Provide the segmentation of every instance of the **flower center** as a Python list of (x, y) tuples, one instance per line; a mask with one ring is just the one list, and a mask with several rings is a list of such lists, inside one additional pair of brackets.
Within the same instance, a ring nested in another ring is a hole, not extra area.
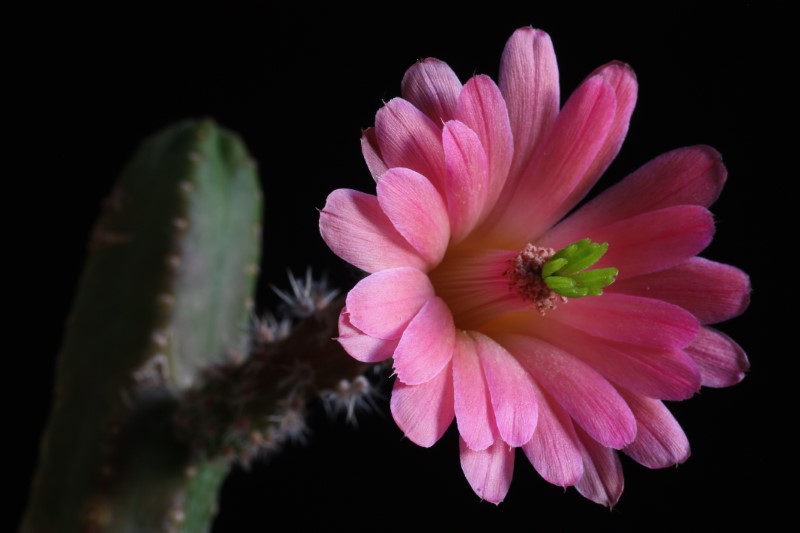
[(529, 243), (517, 256), (508, 261), (509, 267), (503, 273), (508, 278), (509, 290), (517, 293), (522, 300), (530, 302), (543, 315), (548, 311), (556, 308), (557, 302), (567, 303), (567, 297), (598, 296), (604, 294), (602, 289), (615, 281), (618, 270), (612, 267), (588, 270), (586, 269), (601, 259), (608, 249), (608, 243), (598, 244), (587, 238), (571, 244), (557, 252), (550, 248), (541, 248)]
[(548, 311), (556, 308), (556, 303), (560, 301), (565, 303), (568, 298), (558, 295), (555, 291), (548, 287), (542, 274), (545, 265), (556, 253), (552, 248), (541, 248), (528, 243), (523, 250), (516, 256), (508, 261), (509, 267), (503, 274), (508, 278), (509, 290), (516, 293), (525, 301), (531, 302), (534, 307), (543, 315)]

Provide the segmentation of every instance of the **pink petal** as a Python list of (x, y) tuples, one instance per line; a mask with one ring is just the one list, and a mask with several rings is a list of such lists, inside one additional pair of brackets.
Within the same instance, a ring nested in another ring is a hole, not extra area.
[(739, 315), (746, 309), (749, 303), (750, 284), (748, 276), (737, 268), (698, 257), (694, 257), (685, 262), (665, 270), (623, 280), (609, 287), (611, 291), (659, 299), (678, 305), (691, 312), (704, 324), (721, 322)]
[(421, 269), (426, 268), (426, 263), (404, 238), (397, 231), (381, 209), (376, 197), (361, 192), (345, 189), (336, 189), (328, 196), (325, 207), (321, 211), (319, 226), (322, 237), (335, 254), (346, 261), (363, 270), (371, 272), (403, 266), (409, 266)]
[(442, 137), (445, 157), (447, 202), (452, 238), (456, 242), (462, 240), (476, 225), (487, 204), (487, 195), (489, 191), (489, 172), (486, 154), (477, 135), (463, 123), (456, 121), (451, 121), (445, 124)]
[(673, 206), (656, 211), (648, 212), (604, 227), (576, 229), (576, 233), (569, 235), (560, 234), (559, 238), (567, 237), (567, 240), (552, 241), (551, 234), (542, 239), (540, 246), (548, 246), (558, 250), (578, 240), (588, 237), (597, 242), (609, 242), (609, 249), (605, 256), (596, 264), (595, 268), (613, 266), (619, 269), (618, 280), (658, 271), (680, 264), (703, 250), (711, 241), (714, 230), (712, 215), (705, 208), (694, 206)]
[(637, 435), (635, 441), (622, 450), (629, 456), (641, 464), (649, 468), (663, 468), (682, 463), (690, 456), (689, 442), (681, 427), (666, 407), (661, 401), (637, 395), (624, 390), (619, 390), (637, 419)]
[(588, 499), (602, 505), (612, 507), (616, 504), (624, 489), (624, 480), (621, 463), (616, 452), (596, 442), (589, 436), (578, 429), (578, 434), (583, 446), (584, 474), (580, 481), (575, 485), (579, 493)]
[(554, 320), (545, 320), (535, 331), (535, 335), (552, 344), (560, 347), (587, 363), (607, 379), (637, 393), (655, 398), (671, 400), (682, 400), (690, 397), (700, 389), (700, 376), (696, 363), (680, 349), (660, 349), (634, 344), (611, 341), (592, 336), (578, 329), (566, 326)]
[(605, 143), (584, 177), (582, 187), (575, 190), (569, 203), (575, 204), (589, 191), (618, 154), (627, 133), (633, 110), (636, 105), (636, 97), (639, 89), (633, 69), (624, 63), (614, 61), (595, 70), (592, 75), (601, 76), (614, 90), (617, 101), (617, 107), (613, 122), (608, 132)]
[(460, 96), (457, 111), (457, 118), (475, 132), (485, 150), (488, 162), (489, 189), (486, 194), (487, 207), (495, 204), (506, 182), (514, 153), (514, 141), (509, 120), (507, 107), (500, 90), (488, 76), (481, 75), (470, 78)]
[(402, 96), (430, 118), (433, 122), (437, 124), (454, 118), (456, 106), (462, 86), (457, 76), (446, 63), (434, 58), (427, 58), (415, 64), (407, 70), (401, 83), (401, 92)]
[(665, 349), (687, 347), (695, 338), (699, 329), (698, 320), (692, 315), (676, 305), (652, 299), (613, 293), (607, 293), (600, 297), (574, 298), (554, 312), (548, 314), (547, 318), (560, 322), (589, 335), (613, 341)]
[(392, 168), (383, 175), (377, 185), (378, 200), (384, 212), (398, 231), (419, 253), (431, 267), (439, 263), (444, 256), (450, 237), (450, 228), (447, 209), (441, 196), (427, 178), (411, 170), (403, 168)]
[(394, 368), (399, 380), (408, 385), (417, 385), (432, 380), (452, 359), (455, 342), (455, 328), (452, 315), (445, 302), (436, 296), (427, 301), (408, 325), (394, 353)]
[(370, 336), (385, 339), (398, 339), (411, 321), (427, 301), (435, 296), (433, 288), (427, 276), (415, 268), (401, 267), (374, 273), (360, 281), (347, 295), (346, 306), (350, 314), (349, 318), (352, 325)]
[[(563, 214), (564, 205), (585, 174), (603, 146), (615, 114), (616, 104), (613, 88), (600, 76), (593, 76), (583, 83), (569, 99), (550, 130), (530, 159), (529, 165), (523, 170), (518, 184), (506, 205), (502, 197), (487, 224), (491, 225), (491, 236), (511, 248), (521, 248), (525, 243), (535, 240)], [(507, 186), (502, 195), (508, 194)]]
[(536, 427), (537, 419), (537, 409), (536, 398), (530, 377), (513, 356), (490, 338), (474, 331), (471, 335), (475, 341), (477, 352), (489, 391), (496, 424), (502, 439), (512, 447), (519, 447), (530, 440)]
[(730, 386), (742, 381), (750, 365), (744, 350), (734, 341), (726, 335), (712, 328), (701, 328), (699, 333), (693, 343), (686, 349), (686, 353), (698, 364), (703, 386), (718, 388)]
[(518, 335), (509, 335), (501, 338), (500, 342), (516, 357), (537, 383), (555, 398), (571, 417), (595, 439), (607, 446), (620, 448), (632, 442), (635, 436), (636, 426), (635, 420), (630, 410), (614, 387), (588, 365), (561, 349), (533, 337)]
[(346, 307), (342, 309), (339, 318), (339, 336), (336, 340), (342, 345), (346, 352), (356, 359), (363, 362), (372, 363), (383, 361), (392, 356), (398, 344), (399, 340), (387, 340), (371, 337), (354, 327), (350, 322), (349, 317), (349, 313)]
[(444, 162), (440, 128), (425, 115), (410, 103), (400, 98), (394, 98), (384, 105), (376, 115), (376, 134), (382, 157), (389, 168), (398, 167), (409, 168), (427, 177), (440, 192), (444, 192)]
[(538, 421), (536, 429), (530, 441), (521, 447), (529, 460), (537, 471), (544, 479), (553, 484), (564, 487), (574, 485), (581, 477), (583, 473), (583, 462), (579, 443), (570, 417), (557, 402), (550, 397), (541, 389), (535, 386), (538, 409)]
[(514, 458), (514, 450), (509, 448), (500, 438), (492, 445), (485, 450), (477, 451), (470, 448), (463, 439), (460, 439), (460, 456), (462, 469), (473, 491), (481, 498), (492, 503), (498, 504), (503, 501), (509, 489), (513, 474)]
[(606, 190), (548, 232), (546, 240), (554, 242), (572, 242), (583, 237), (575, 237), (590, 228), (603, 227), (623, 219), (630, 218), (643, 213), (678, 205), (697, 205), (708, 207), (717, 198), (725, 182), (727, 173), (718, 152), (708, 146), (695, 146), (673, 150), (652, 160), (614, 186)]
[[(526, 167), (531, 154), (554, 121), (558, 113), (560, 102), (558, 72), (556, 58), (550, 37), (543, 31), (528, 27), (519, 29), (509, 38), (502, 55), (499, 79), (500, 88), (507, 104), (514, 144), (514, 162), (510, 174), (512, 178), (517, 175)], [(509, 184), (515, 186), (516, 180)]]
[(398, 426), (411, 441), (420, 446), (429, 447), (440, 439), (454, 419), (452, 366), (447, 365), (440, 373), (428, 382), (418, 385), (407, 385), (396, 379), (391, 396), (390, 407), (394, 419)]
[(630, 120), (636, 103), (638, 87), (634, 72), (628, 65), (618, 62), (612, 62), (596, 70), (593, 75), (601, 76), (613, 88), (616, 100), (616, 107), (613, 119), (602, 146), (593, 161), (571, 193), (563, 202), (560, 209), (551, 217), (555, 221), (560, 219), (582, 199), (596, 183), (619, 152), (627, 133)]
[(494, 422), (490, 406), (489, 392), (477, 353), (477, 348), (473, 339), (465, 333), (458, 332), (456, 338), (456, 346), (453, 359), (454, 401), (455, 414), (460, 435), (471, 450), (485, 450), (495, 441)]
[(376, 181), (388, 170), (386, 163), (382, 159), (378, 145), (376, 133), (374, 128), (368, 128), (362, 132), (361, 143), (362, 153), (369, 170), (371, 174)]

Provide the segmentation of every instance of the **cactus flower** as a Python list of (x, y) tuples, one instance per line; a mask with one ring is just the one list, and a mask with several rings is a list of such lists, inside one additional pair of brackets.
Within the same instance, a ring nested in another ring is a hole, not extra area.
[(709, 244), (715, 227), (708, 206), (718, 197), (727, 175), (718, 152), (704, 145), (682, 148), (659, 156), (573, 212), (619, 152), (637, 98), (637, 82), (630, 67), (616, 61), (596, 69), (560, 107), (557, 63), (549, 35), (537, 29), (521, 28), (511, 36), (502, 55), (499, 84), (481, 74), (462, 84), (446, 63), (430, 58), (411, 66), (402, 80), (402, 97), (387, 101), (361, 139), (363, 154), (376, 183), (376, 195), (341, 188), (330, 193), (320, 218), (321, 235), (336, 255), (370, 274), (349, 291), (339, 322), (339, 341), (351, 356), (366, 363), (392, 359), (395, 380), (390, 405), (395, 422), (412, 442), (425, 447), (435, 444), (455, 419), (459, 435), (461, 464), (469, 484), (481, 498), (499, 504), (509, 489), (517, 447), (544, 479), (558, 486), (575, 486), (582, 495), (604, 505), (614, 505), (623, 489), (619, 450), (650, 469), (682, 463), (689, 455), (689, 441), (661, 400), (684, 400), (704, 386), (721, 387), (740, 382), (749, 364), (743, 350), (731, 339), (708, 326), (740, 314), (748, 305), (749, 277), (734, 267), (695, 256)]

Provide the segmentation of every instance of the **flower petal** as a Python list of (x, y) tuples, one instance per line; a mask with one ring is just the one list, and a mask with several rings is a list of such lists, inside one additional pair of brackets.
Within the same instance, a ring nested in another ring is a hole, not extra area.
[(614, 387), (592, 368), (567, 352), (533, 337), (518, 335), (506, 335), (498, 339), (520, 362), (538, 384), (554, 397), (570, 416), (594, 438), (603, 444), (618, 449), (632, 442), (635, 436), (636, 426), (635, 420), (630, 410)]
[(456, 347), (453, 358), (454, 404), (455, 414), (460, 435), (471, 450), (486, 450), (495, 440), (494, 421), (490, 406), (489, 392), (478, 355), (475, 342), (467, 333), (457, 332)]
[(614, 61), (595, 70), (591, 75), (598, 75), (604, 78), (614, 90), (616, 101), (616, 112), (605, 142), (592, 165), (586, 174), (583, 194), (578, 194), (575, 202), (583, 197), (605, 171), (618, 153), (622, 145), (628, 130), (630, 119), (637, 101), (638, 86), (635, 74), (630, 66), (618, 61)]
[(612, 87), (615, 96), (616, 106), (611, 124), (600, 149), (597, 153), (593, 161), (578, 181), (569, 195), (562, 202), (560, 208), (554, 212), (551, 219), (555, 222), (560, 219), (572, 209), (591, 189), (602, 175), (619, 152), (627, 133), (630, 120), (636, 103), (638, 87), (635, 75), (629, 66), (620, 62), (612, 62), (596, 70), (592, 75), (600, 76)]
[(690, 449), (688, 439), (679, 424), (661, 401), (637, 395), (621, 389), (621, 393), (637, 419), (637, 431), (636, 440), (622, 450), (629, 456), (641, 464), (649, 468), (663, 468), (682, 463), (690, 456)]
[(427, 58), (416, 63), (406, 71), (401, 83), (401, 92), (402, 96), (430, 118), (436, 124), (452, 119), (455, 115), (455, 111), (462, 85), (453, 70), (444, 62), (434, 58)]
[(618, 221), (648, 212), (678, 205), (696, 205), (707, 207), (717, 198), (726, 180), (727, 172), (717, 151), (707, 146), (695, 146), (673, 150), (652, 160), (617, 184), (608, 189), (579, 209), (547, 233), (546, 240), (553, 242), (572, 242), (583, 237), (586, 229), (606, 226)]
[(488, 76), (481, 75), (470, 78), (460, 96), (457, 111), (457, 118), (475, 132), (486, 153), (488, 164), (488, 189), (486, 195), (486, 208), (493, 206), (503, 190), (514, 155), (514, 140), (509, 120), (507, 107), (500, 90)]
[(536, 398), (530, 376), (510, 353), (490, 338), (474, 331), (471, 335), (475, 342), (478, 355), (490, 395), (496, 425), (502, 439), (511, 447), (519, 447), (530, 440), (536, 427), (537, 419), (537, 411)]
[(347, 189), (336, 189), (329, 195), (321, 212), (319, 225), (321, 234), (326, 243), (340, 258), (367, 272), (371, 272), (403, 266), (409, 266), (421, 269), (426, 268), (426, 263), (404, 238), (397, 231), (381, 209), (375, 196)]
[(567, 326), (554, 320), (543, 320), (538, 323), (534, 335), (552, 344), (560, 347), (587, 363), (607, 379), (636, 393), (655, 398), (670, 400), (682, 400), (690, 397), (699, 390), (701, 382), (698, 368), (694, 361), (680, 348), (662, 349), (634, 344), (612, 341), (592, 336), (578, 329)]
[(603, 146), (615, 114), (616, 102), (613, 89), (601, 76), (593, 76), (584, 82), (569, 99), (546, 136), (531, 157), (529, 165), (522, 171), (520, 179), (507, 204), (502, 197), (510, 192), (507, 186), (492, 215), (487, 221), (491, 237), (507, 247), (520, 248), (526, 243), (537, 240), (562, 214), (562, 206), (577, 186)]
[(712, 328), (701, 328), (694, 342), (685, 351), (696, 363), (699, 369), (703, 386), (718, 388), (731, 386), (741, 381), (750, 365), (744, 350), (734, 341), (726, 335)]
[(415, 268), (401, 267), (374, 273), (360, 281), (346, 296), (346, 306), (350, 314), (349, 318), (352, 325), (370, 336), (385, 339), (398, 339), (411, 321), (427, 301), (434, 297), (434, 290), (427, 276)]
[(576, 228), (577, 233), (569, 235), (559, 234), (559, 239), (566, 237), (568, 240), (553, 240), (551, 234), (541, 240), (541, 246), (548, 246), (558, 250), (578, 240), (588, 237), (597, 242), (609, 242), (608, 252), (594, 267), (614, 266), (619, 269), (618, 280), (658, 271), (680, 264), (703, 250), (711, 241), (714, 231), (713, 216), (705, 208), (694, 206), (674, 206), (635, 216), (604, 227), (594, 228)]
[(450, 236), (450, 226), (446, 207), (441, 196), (425, 176), (406, 168), (392, 168), (383, 175), (377, 185), (377, 193), (379, 204), (396, 229), (419, 253), (431, 267), (439, 263), (445, 254)]
[(489, 171), (486, 153), (477, 135), (463, 123), (456, 121), (451, 121), (445, 124), (442, 137), (445, 157), (447, 204), (453, 242), (457, 242), (464, 238), (475, 226), (488, 203), (486, 198), (489, 191)]
[(376, 134), (382, 157), (389, 168), (398, 167), (409, 168), (427, 177), (440, 192), (444, 192), (444, 162), (440, 128), (424, 114), (410, 103), (400, 98), (394, 98), (384, 105), (376, 115)]
[[(558, 113), (560, 104), (558, 70), (555, 53), (549, 35), (540, 30), (528, 27), (519, 29), (509, 38), (502, 55), (499, 79), (499, 85), (507, 105), (514, 144), (514, 162), (510, 174), (512, 178), (527, 166), (528, 160), (542, 137), (550, 128)], [(509, 184), (515, 186), (516, 180)]]
[(657, 300), (621, 294), (608, 293), (599, 298), (591, 297), (570, 300), (565, 307), (549, 314), (547, 318), (560, 322), (589, 335), (613, 341), (665, 349), (686, 347), (695, 339), (700, 325), (695, 317), (678, 306)]
[(387, 340), (371, 337), (365, 334), (353, 326), (350, 321), (348, 312), (345, 306), (340, 313), (338, 325), (339, 336), (336, 340), (340, 343), (347, 353), (357, 360), (368, 363), (372, 363), (384, 361), (392, 356), (398, 344), (399, 340)]
[(602, 505), (613, 507), (619, 499), (624, 489), (624, 480), (621, 463), (616, 452), (594, 441), (591, 437), (584, 433), (578, 427), (577, 432), (582, 443), (582, 448), (584, 464), (584, 475), (575, 486), (579, 493), (588, 499)]
[(530, 441), (521, 447), (536, 470), (544, 479), (553, 484), (564, 487), (574, 485), (581, 477), (583, 473), (583, 462), (579, 443), (571, 419), (559, 404), (534, 383), (536, 393), (538, 410), (538, 421), (536, 429)]
[(737, 268), (698, 257), (694, 257), (685, 262), (665, 270), (622, 280), (610, 286), (610, 291), (642, 296), (666, 301), (682, 307), (692, 313), (704, 324), (721, 322), (739, 315), (746, 309), (749, 303), (750, 284), (748, 276)]
[(419, 446), (430, 447), (441, 438), (454, 419), (452, 367), (448, 364), (441, 372), (428, 382), (418, 385), (407, 385), (398, 380), (395, 381), (391, 397), (390, 408), (394, 419), (399, 427), (410, 440)]
[(376, 181), (389, 169), (381, 157), (375, 130), (374, 128), (368, 128), (362, 132), (361, 143), (362, 154), (371, 174)]
[(452, 316), (445, 302), (437, 297), (433, 297), (424, 304), (405, 330), (395, 351), (393, 369), (401, 382), (411, 385), (416, 385), (432, 380), (452, 359), (455, 344), (455, 328)]
[(497, 504), (503, 501), (509, 489), (513, 474), (514, 458), (514, 448), (510, 449), (503, 441), (499, 439), (487, 449), (477, 451), (470, 448), (463, 439), (460, 439), (460, 456), (462, 469), (470, 485), (475, 493), (484, 500)]

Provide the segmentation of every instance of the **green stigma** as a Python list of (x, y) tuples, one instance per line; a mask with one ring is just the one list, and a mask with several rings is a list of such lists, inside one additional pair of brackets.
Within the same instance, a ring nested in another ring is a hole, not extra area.
[(603, 288), (613, 283), (618, 273), (618, 269), (612, 267), (586, 270), (601, 259), (608, 249), (608, 243), (595, 243), (587, 238), (571, 244), (554, 254), (542, 267), (541, 277), (548, 288), (559, 295), (572, 298), (587, 296), (598, 296), (603, 294)]

